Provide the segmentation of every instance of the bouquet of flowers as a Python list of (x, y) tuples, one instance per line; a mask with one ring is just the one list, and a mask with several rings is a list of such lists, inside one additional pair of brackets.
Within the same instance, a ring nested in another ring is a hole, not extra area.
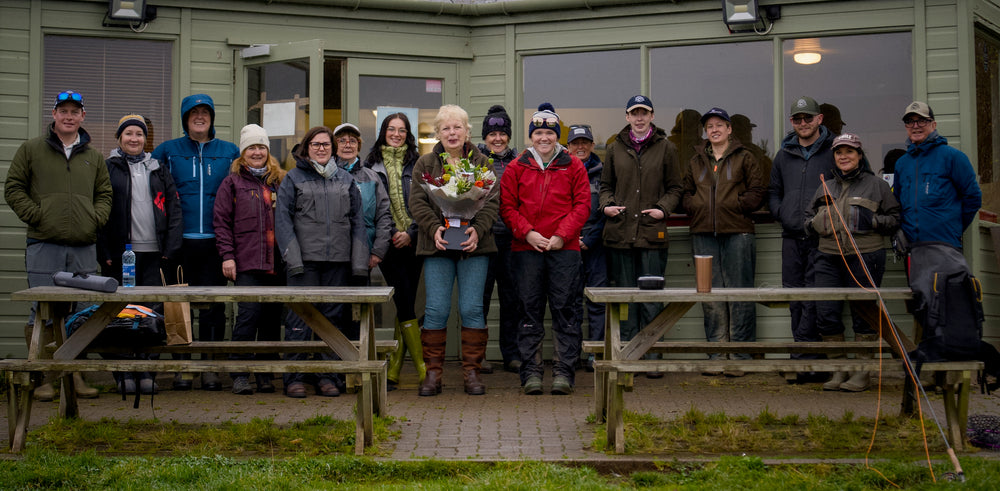
[(435, 177), (425, 172), (422, 176), (422, 186), (434, 202), (442, 211), (450, 227), (445, 236), (449, 249), (462, 249), (458, 244), (465, 240), (464, 227), (498, 190), (495, 173), (487, 167), (474, 165), (471, 161), (472, 152), (454, 164), (447, 163), (449, 155), (445, 152), (439, 155), (444, 162), (442, 175)]

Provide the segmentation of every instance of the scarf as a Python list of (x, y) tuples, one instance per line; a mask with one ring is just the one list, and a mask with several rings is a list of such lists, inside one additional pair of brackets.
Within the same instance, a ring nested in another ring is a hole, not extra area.
[(252, 175), (257, 177), (261, 177), (265, 176), (268, 172), (267, 167), (256, 168), (249, 165), (245, 165), (245, 167)]
[(406, 231), (413, 221), (406, 209), (405, 196), (402, 184), (403, 159), (406, 153), (407, 148), (405, 144), (396, 148), (386, 145), (382, 145), (382, 153), (383, 163), (386, 169), (391, 212), (395, 228), (400, 231)]
[(630, 144), (637, 153), (639, 153), (646, 140), (653, 134), (654, 130), (651, 124), (649, 131), (648, 131), (646, 135), (639, 137), (634, 133), (632, 129), (629, 129)]
[(314, 160), (310, 159), (309, 161), (317, 172), (325, 178), (328, 179), (332, 177), (337, 171), (338, 167), (334, 159), (329, 160), (325, 165), (320, 164)]

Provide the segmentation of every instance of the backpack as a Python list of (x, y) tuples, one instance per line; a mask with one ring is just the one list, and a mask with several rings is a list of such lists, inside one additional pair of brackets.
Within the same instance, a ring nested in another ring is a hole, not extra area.
[[(92, 343), (99, 346), (110, 346), (137, 347), (163, 345), (166, 341), (166, 335), (164, 319), (162, 315), (145, 306), (133, 304), (128, 304), (102, 331)], [(67, 336), (70, 336), (95, 313), (99, 305), (92, 305), (71, 315), (66, 321)]]
[(980, 352), (983, 325), (985, 318), (982, 304), (983, 294), (981, 282), (971, 275), (965, 259), (960, 250), (946, 243), (927, 242), (916, 244), (912, 249), (910, 257), (910, 283), (914, 296), (911, 309), (916, 319), (923, 327), (924, 338), (920, 343), (917, 351), (922, 353), (923, 361), (952, 360), (974, 360)]

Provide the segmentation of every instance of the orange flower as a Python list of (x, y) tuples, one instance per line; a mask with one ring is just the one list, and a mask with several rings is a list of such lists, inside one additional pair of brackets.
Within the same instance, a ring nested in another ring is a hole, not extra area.
[(480, 188), (484, 187), (484, 181), (480, 180), (479, 180), (475, 182), (475, 186)]

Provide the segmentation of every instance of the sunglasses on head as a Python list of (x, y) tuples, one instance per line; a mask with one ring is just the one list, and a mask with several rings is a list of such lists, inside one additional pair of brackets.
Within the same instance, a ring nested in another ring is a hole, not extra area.
[(504, 126), (506, 123), (504, 119), (500, 117), (490, 117), (487, 121), (487, 126)]
[(68, 101), (73, 100), (71, 101), (82, 102), (82, 95), (73, 91), (63, 91), (57, 95), (57, 101), (62, 102)]
[(812, 122), (814, 118), (814, 115), (805, 115), (801, 116), (793, 116), (791, 119), (792, 123), (799, 124), (803, 122), (807, 123), (807, 124)]
[(532, 124), (536, 127), (554, 127), (558, 125), (558, 118), (551, 116), (541, 117), (537, 116), (532, 119)]

